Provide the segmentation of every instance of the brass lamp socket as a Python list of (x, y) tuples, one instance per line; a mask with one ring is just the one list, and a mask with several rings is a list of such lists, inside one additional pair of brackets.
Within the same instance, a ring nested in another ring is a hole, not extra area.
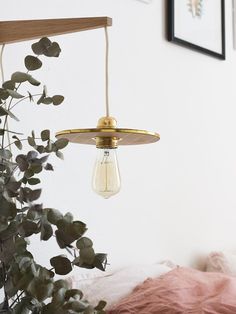
[(97, 137), (95, 138), (96, 140), (96, 147), (100, 149), (106, 149), (104, 148), (111, 149), (116, 149), (118, 146), (118, 138), (114, 137)]
[(113, 117), (107, 116), (105, 117), (101, 117), (98, 121), (97, 128), (116, 128), (117, 124), (117, 122), (115, 118)]

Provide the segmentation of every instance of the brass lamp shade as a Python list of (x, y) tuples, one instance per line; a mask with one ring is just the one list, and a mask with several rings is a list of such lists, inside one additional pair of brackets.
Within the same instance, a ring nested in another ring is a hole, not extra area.
[(160, 138), (159, 134), (143, 130), (135, 129), (113, 128), (92, 128), (90, 129), (77, 129), (65, 130), (57, 132), (56, 135), (57, 138), (65, 138), (69, 140), (69, 142), (75, 143), (92, 145), (96, 145), (98, 139), (105, 139), (109, 138), (117, 140), (117, 145), (135, 145), (152, 143), (157, 142)]
[(56, 133), (56, 138), (66, 138), (69, 142), (83, 144), (94, 145), (98, 148), (116, 148), (120, 145), (132, 145), (145, 144), (157, 142), (160, 138), (159, 134), (143, 130), (135, 129), (117, 128), (117, 120), (113, 117), (108, 116), (102, 117), (98, 120), (97, 128), (85, 129), (75, 129), (60, 131)]

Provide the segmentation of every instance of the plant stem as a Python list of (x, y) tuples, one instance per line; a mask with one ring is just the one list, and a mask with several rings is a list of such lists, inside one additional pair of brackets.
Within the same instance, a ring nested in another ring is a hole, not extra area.
[[(7, 120), (8, 122), (8, 115), (6, 115), (5, 117), (4, 124), (3, 130), (4, 129), (6, 128), (6, 125), (8, 130)], [(10, 110), (13, 99), (13, 97), (11, 97), (7, 110), (9, 111)], [(19, 83), (17, 87), (15, 89), (16, 93), (20, 87), (22, 83)], [(2, 148), (4, 145), (4, 141), (5, 137), (3, 133), (2, 140)], [(29, 71), (25, 72), (28, 74)]]
[(16, 105), (25, 100), (28, 98), (35, 97), (36, 96), (40, 96), (43, 94), (33, 94), (35, 95), (27, 96), (26, 96), (18, 101), (13, 105), (10, 107), (10, 110), (12, 110)]
[(10, 306), (11, 309), (13, 306), (19, 299), (24, 293), (24, 291), (22, 291), (16, 298)]
[[(5, 149), (14, 144), (14, 142), (13, 142), (11, 143), (10, 143), (6, 146), (3, 148)], [(23, 139), (17, 141), (21, 142), (26, 141), (29, 139), (27, 138)], [(40, 140), (42, 138), (35, 138), (36, 140)], [(10, 132), (9, 130), (8, 132)]]
[[(5, 117), (3, 129), (5, 130), (7, 124), (8, 116), (7, 114)], [(5, 135), (4, 137), (5, 133), (5, 131), (2, 137), (2, 148), (4, 145)], [(13, 97), (11, 97), (11, 99), (9, 103), (9, 105), (7, 109), (8, 111), (10, 107), (13, 100)], [(17, 92), (18, 87), (16, 90)]]
[[(9, 301), (8, 296), (6, 290), (6, 285), (5, 285), (7, 280), (7, 276), (6, 271), (5, 264), (2, 260), (1, 262), (2, 266), (3, 278), (4, 286), (3, 284), (4, 292), (5, 299), (4, 302), (4, 309), (9, 309)], [(3, 252), (3, 244), (1, 240), (1, 252)]]

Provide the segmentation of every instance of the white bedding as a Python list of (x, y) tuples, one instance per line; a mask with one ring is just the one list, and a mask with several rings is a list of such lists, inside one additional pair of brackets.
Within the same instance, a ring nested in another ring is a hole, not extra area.
[(81, 280), (77, 277), (72, 277), (72, 284), (73, 288), (80, 289), (84, 293), (84, 297), (94, 306), (101, 300), (105, 300), (109, 306), (113, 305), (124, 297), (131, 293), (134, 288), (148, 278), (154, 278), (159, 276), (171, 270), (172, 268), (164, 264), (160, 264), (156, 264), (146, 265), (134, 265), (126, 267), (116, 270), (103, 273), (103, 276), (99, 275), (99, 277), (91, 278), (85, 278), (85, 275)]

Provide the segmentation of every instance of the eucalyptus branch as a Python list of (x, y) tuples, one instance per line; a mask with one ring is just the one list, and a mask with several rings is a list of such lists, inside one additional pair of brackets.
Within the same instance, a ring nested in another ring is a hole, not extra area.
[[(64, 159), (61, 150), (67, 146), (68, 140), (61, 138), (54, 141), (51, 138), (51, 132), (47, 129), (41, 131), (39, 137), (35, 137), (34, 130), (29, 137), (23, 135), (20, 140), (16, 135), (10, 139), (10, 134), (23, 134), (17, 132), (9, 131), (8, 122), (11, 117), (16, 119), (11, 110), (18, 104), (28, 99), (33, 100), (32, 97), (39, 96), (37, 103), (57, 106), (61, 104), (65, 98), (61, 95), (47, 96), (46, 87), (42, 93), (33, 94), (29, 92), (23, 96), (17, 92), (23, 82), (28, 81), (31, 85), (38, 86), (41, 84), (28, 73), (41, 68), (42, 62), (38, 56), (43, 55), (47, 57), (58, 57), (61, 51), (60, 47), (56, 42), (52, 42), (47, 38), (43, 38), (31, 46), (34, 55), (26, 55), (24, 62), (27, 72), (17, 72), (13, 73), (9, 81), (4, 82), (0, 96), (8, 99), (0, 99), (0, 107), (3, 118), (1, 132), (2, 138), (0, 146), (1, 150), (0, 163), (0, 208), (2, 208), (0, 223), (0, 262), (2, 266), (2, 276), (0, 276), (0, 285), (4, 288), (5, 302), (0, 301), (3, 312), (25, 312), (41, 314), (45, 312), (50, 313), (57, 313), (60, 306), (58, 300), (63, 299), (63, 313), (73, 310), (73, 302), (76, 303), (76, 312), (85, 313), (92, 308), (94, 314), (104, 313), (105, 302), (101, 302), (95, 309), (82, 299), (82, 293), (78, 290), (69, 288), (65, 279), (55, 280), (54, 275), (67, 275), (76, 267), (105, 269), (107, 262), (106, 254), (95, 252), (92, 240), (84, 236), (87, 229), (86, 224), (73, 218), (71, 213), (64, 214), (57, 209), (47, 208), (38, 202), (42, 189), (33, 187), (41, 182), (38, 176), (42, 171), (53, 171), (53, 166), (48, 161), (48, 154), (55, 153), (58, 158)], [(50, 257), (51, 270), (35, 262), (34, 258), (30, 251), (27, 239), (36, 234), (40, 234), (40, 239), (46, 242), (52, 237), (56, 238), (57, 244), (62, 251), (66, 250), (69, 254)], [(26, 141), (32, 147), (27, 152), (16, 155), (10, 151), (13, 144), (22, 149), (21, 143)], [(61, 293), (63, 287), (66, 299)], [(76, 302), (77, 297), (82, 301)], [(13, 156), (15, 162), (10, 161)], [(16, 281), (21, 283), (16, 286)], [(71, 297), (75, 300), (71, 302)], [(72, 245), (76, 240), (76, 244)]]
[[(3, 129), (4, 129), (6, 128), (8, 119), (8, 115), (5, 116), (5, 117)], [(10, 110), (13, 99), (13, 97), (11, 97), (7, 110), (9, 111)], [(17, 87), (15, 89), (16, 93), (18, 90), (22, 84), (23, 83), (19, 83)], [(3, 134), (2, 139), (2, 148), (4, 145), (4, 138), (5, 140), (4, 135), (6, 134)], [(29, 70), (26, 72), (28, 75)]]
[[(8, 115), (6, 115), (4, 121), (3, 128), (5, 131), (7, 123), (8, 119)], [(2, 147), (4, 147), (5, 133), (4, 131), (4, 134), (2, 136)], [(10, 107), (13, 100), (13, 97), (11, 97), (7, 110), (9, 110)]]
[(39, 94), (37, 94), (26, 96), (18, 101), (13, 105), (10, 107), (10, 110), (12, 110), (16, 105), (25, 100), (32, 97), (40, 96), (43, 94), (41, 93)]
[(0, 105), (0, 107), (6, 107), (6, 101), (7, 100), (3, 101)]
[[(15, 145), (15, 141), (8, 144), (8, 145), (3, 148), (5, 149), (13, 145), (14, 143)], [(28, 138), (26, 138), (17, 140), (19, 142), (29, 141), (28, 140)], [(10, 133), (13, 133), (21, 135), (23, 134), (12, 132)], [(34, 139), (41, 140), (41, 138), (40, 138), (36, 138)], [(9, 130), (8, 132), (10, 132)]]
[(19, 298), (24, 294), (24, 291), (22, 291), (19, 295), (18, 294), (16, 298), (10, 306), (10, 308), (14, 308), (13, 307), (16, 302), (18, 302)]
[[(2, 260), (1, 262), (2, 266), (2, 270), (3, 274), (2, 275), (3, 279), (4, 297), (5, 297), (4, 304), (4, 309), (9, 309), (9, 299), (7, 294), (6, 287), (7, 276), (5, 264)], [(3, 252), (3, 244), (1, 241), (1, 252)]]

